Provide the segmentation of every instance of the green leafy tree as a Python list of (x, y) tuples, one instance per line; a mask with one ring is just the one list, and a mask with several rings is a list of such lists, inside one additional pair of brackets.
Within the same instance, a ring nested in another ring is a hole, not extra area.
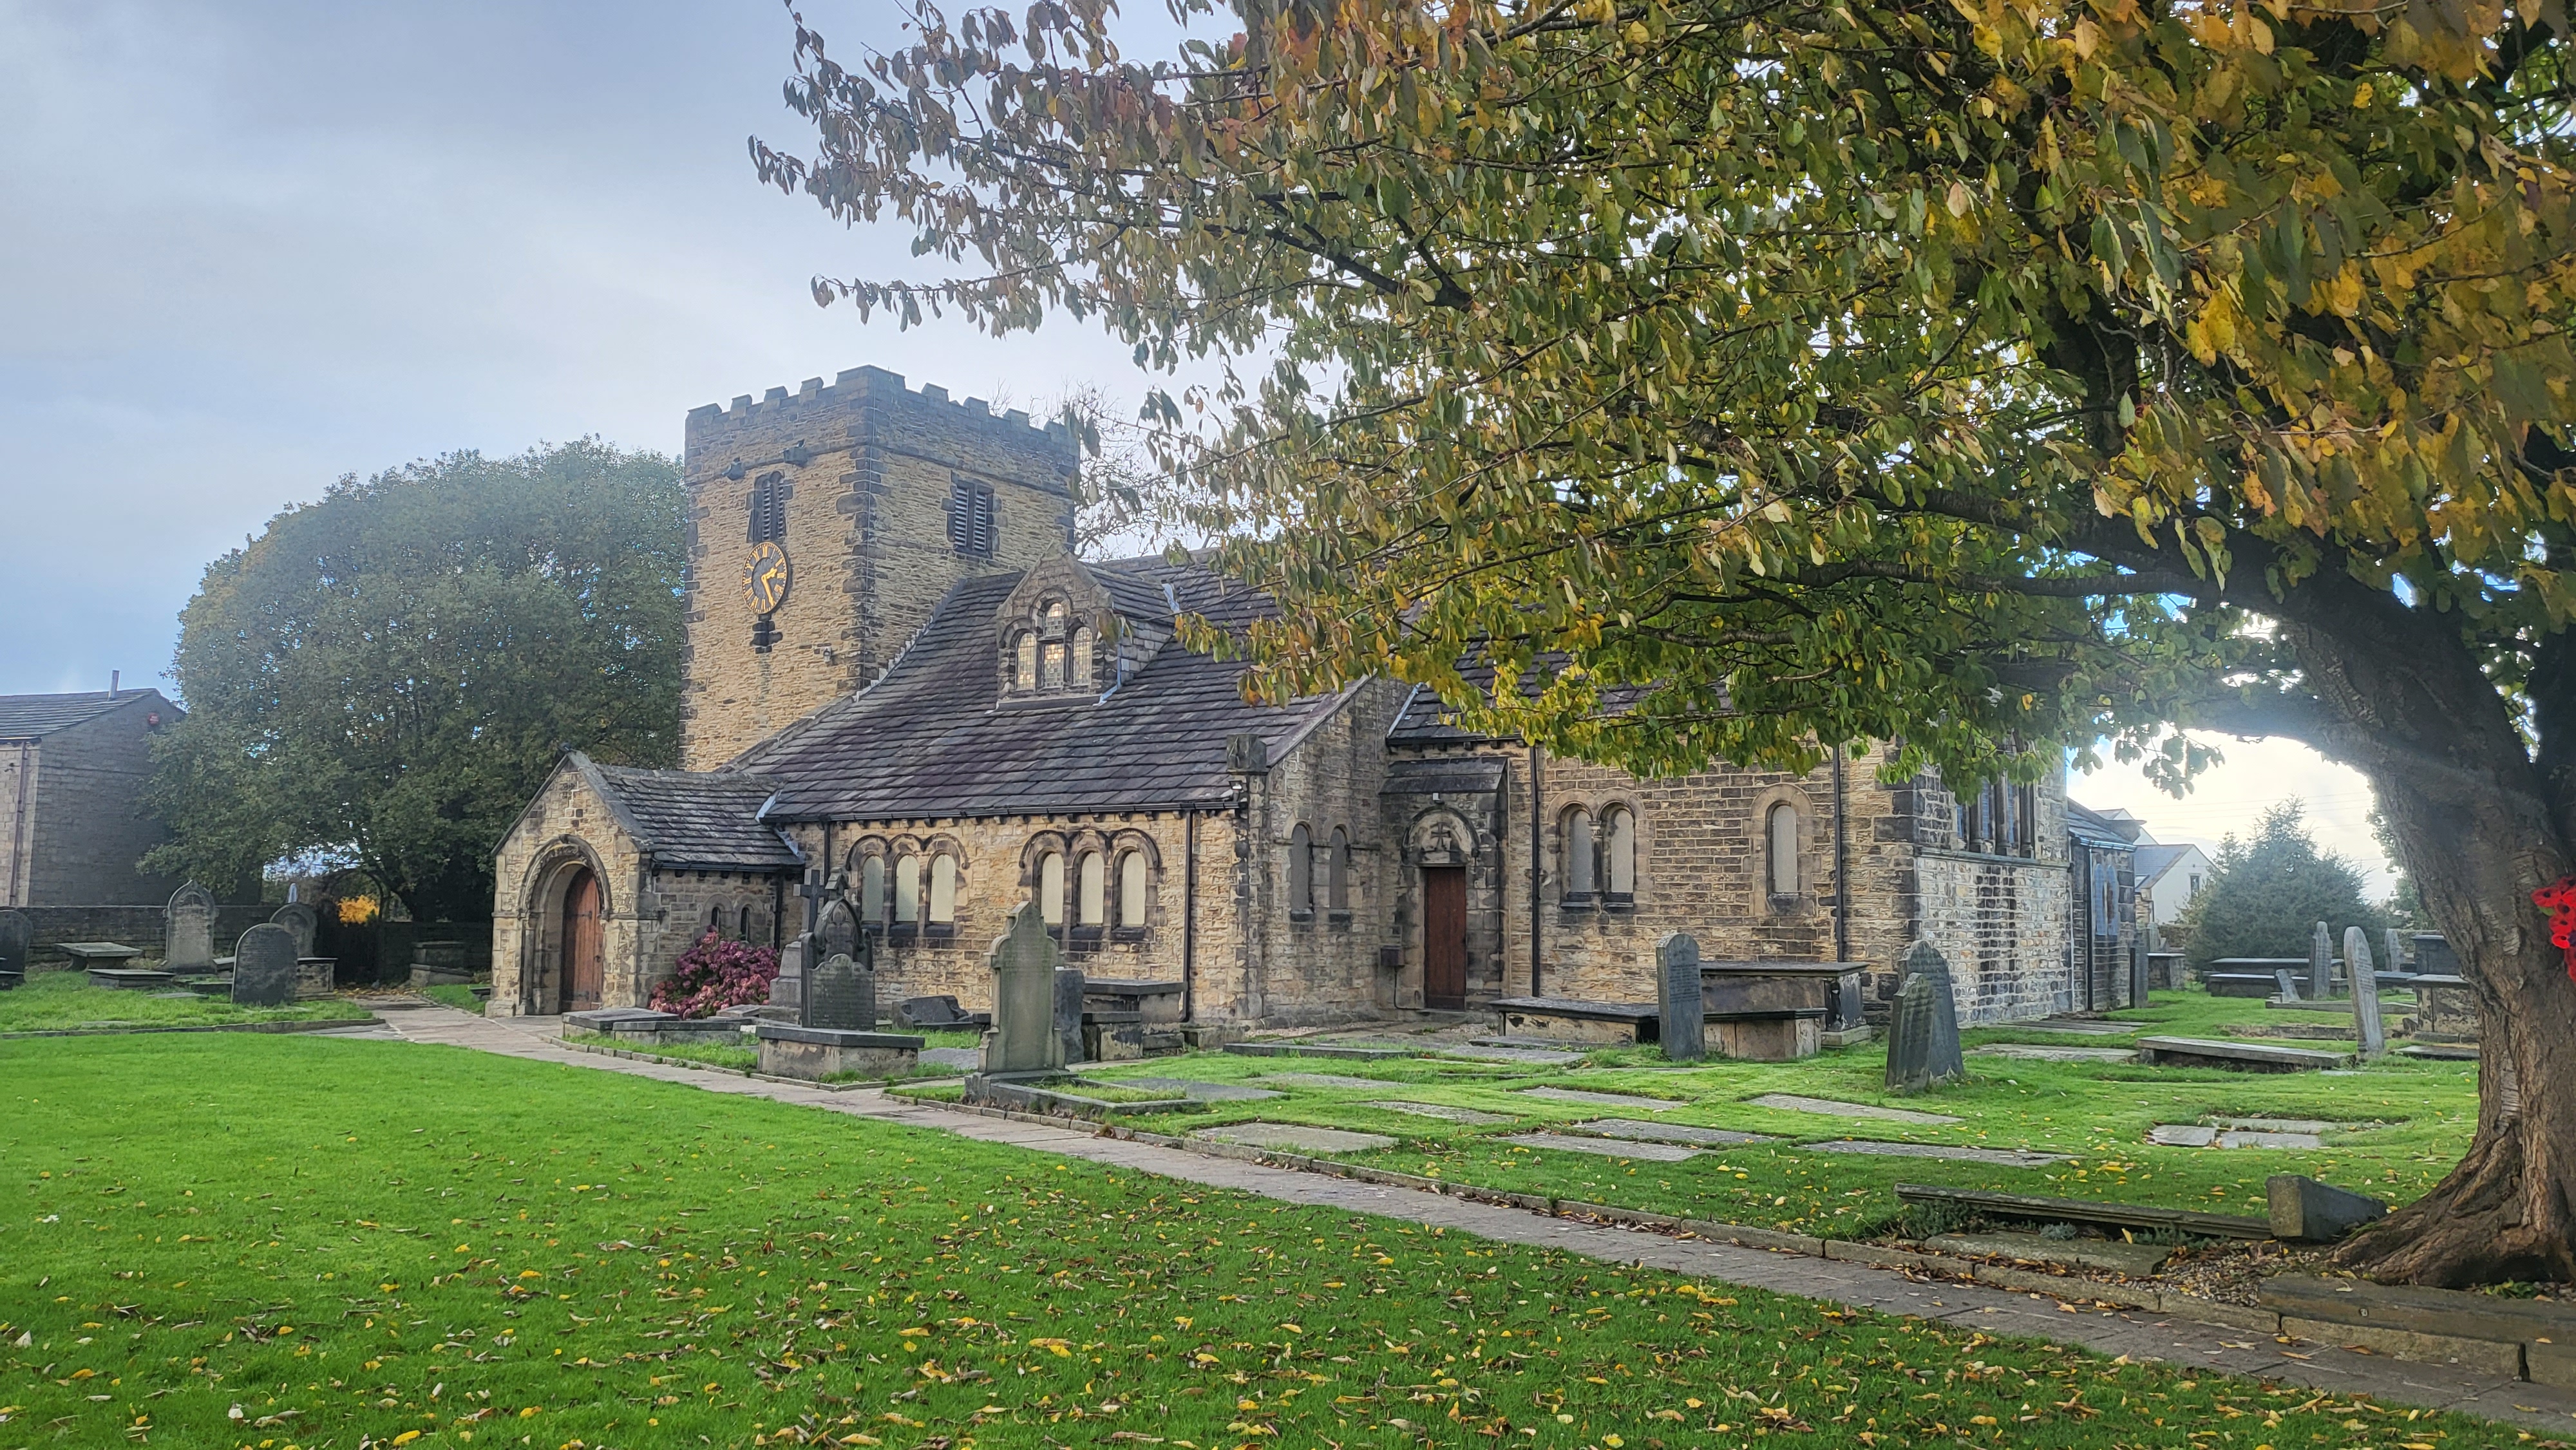
[(2227, 957), (2306, 957), (2316, 922), (2327, 922), (2339, 957), (2344, 928), (2358, 926), (2370, 932), (2376, 953), (2387, 914), (2364, 899), (2361, 872), (2342, 857), (2321, 852), (2305, 825), (2303, 803), (2293, 800), (2266, 810), (2250, 840), (2229, 835), (2221, 841), (2211, 876), (2186, 910), (2181, 923), (2187, 928), (2187, 959), (2195, 969)]
[[(1898, 740), (1892, 770), (2034, 779), (2098, 738), (2178, 779), (2206, 760), (2176, 728), (2303, 739), (2370, 778), (2425, 902), (2478, 985), (2491, 1063), (2511, 1061), (2519, 1109), (2490, 1073), (2474, 1142), (2443, 1185), (2344, 1248), (2345, 1262), (2421, 1283), (2576, 1276), (2576, 996), (2529, 895), (2576, 864), (2576, 500), (2567, 329), (2576, 323), (2576, 126), (2557, 10), (2479, 0), (1478, 0), (1172, 0), (1202, 35), (1159, 62), (1126, 59), (1109, 0), (1049, 0), (1018, 11), (913, 9), (905, 43), (844, 67), (800, 19), (788, 100), (814, 127), (807, 155), (753, 142), (759, 174), (851, 223), (895, 222), (938, 274), (817, 282), (816, 293), (908, 322), (947, 310), (1001, 333), (1063, 314), (1101, 322), (1147, 366), (1207, 377), (1149, 402), (1173, 469), (1236, 568), (1289, 606), (1249, 639), (1261, 690), (1299, 694), (1378, 669), (1433, 686), (1474, 723), (1650, 773), (1730, 759), (1803, 768), (1836, 741)], [(1502, 666), (1482, 696), (1458, 668), (1474, 649)]]
[(312, 857), (355, 865), (422, 919), (478, 919), (491, 909), (493, 848), (568, 745), (618, 763), (665, 766), (677, 759), (684, 495), (677, 467), (667, 457), (583, 441), (498, 460), (464, 452), (333, 485), (320, 501), (277, 514), (260, 537), (212, 562), (187, 608), (172, 674), (190, 711), (158, 747), (152, 798), (175, 838), (149, 857), (151, 868), (231, 881), (281, 858)]

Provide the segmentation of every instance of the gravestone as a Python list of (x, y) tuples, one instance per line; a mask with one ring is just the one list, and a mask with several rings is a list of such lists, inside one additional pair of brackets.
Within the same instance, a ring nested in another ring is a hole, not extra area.
[(292, 933), (300, 957), (313, 956), (318, 926), (318, 912), (310, 902), (294, 901), (283, 905), (270, 917), (270, 922)]
[(2375, 971), (2367, 932), (2358, 926), (2346, 930), (2345, 951), (2347, 969), (2351, 984), (2351, 1000), (2359, 1037), (2359, 1058), (2365, 1062), (2376, 1060), (2386, 1054), (2385, 1030), (2381, 1019)]
[(802, 1026), (858, 1032), (874, 1032), (876, 1025), (874, 973), (847, 952), (838, 952), (825, 957), (808, 976), (801, 1017)]
[(298, 955), (294, 936), (287, 928), (273, 923), (261, 923), (246, 930), (236, 946), (231, 995), (234, 1004), (250, 1006), (282, 1006), (293, 997), (297, 984)]
[(1890, 1091), (1914, 1093), (1964, 1078), (1964, 1061), (1957, 1019), (1954, 988), (1945, 958), (1927, 942), (1918, 942), (1905, 956), (1891, 1024), (1885, 1083)]
[(2394, 928), (2389, 928), (2383, 933), (2387, 960), (2387, 972), (2409, 972), (2402, 935)]
[(1079, 969), (1059, 968), (1054, 977), (1053, 1019), (1057, 1033), (1062, 1042), (1064, 1061), (1068, 1063), (1086, 1060), (1090, 1055), (1085, 1050), (1083, 1035), (1084, 996), (1085, 986), (1084, 975)]
[(1060, 1071), (1065, 1066), (1064, 1041), (1055, 1024), (1057, 945), (1034, 900), (1013, 911), (1007, 933), (994, 941), (986, 957), (994, 978), (993, 1028), (986, 1040), (984, 1067), (986, 1074), (1041, 1073)]
[(2149, 1006), (2152, 987), (2152, 959), (2153, 935), (2151, 931), (2139, 932), (2134, 943), (2130, 968), (2130, 989), (2129, 1004), (2134, 1007)]
[(2309, 963), (2309, 981), (2306, 995), (2309, 999), (2322, 1001), (2332, 997), (2332, 961), (2333, 947), (2328, 925), (2321, 921), (2315, 924), (2312, 935)]
[(34, 937), (33, 921), (25, 912), (12, 908), (0, 908), (0, 972), (23, 974), (28, 970)]
[(216, 907), (210, 891), (190, 880), (173, 892), (165, 909), (164, 968), (172, 972), (210, 971), (214, 964), (214, 931)]
[(1684, 932), (1664, 935), (1656, 946), (1660, 1044), (1667, 1059), (1678, 1061), (1697, 1061), (1706, 1056), (1705, 1000), (1702, 982), (1699, 946), (1694, 937)]
[(824, 960), (837, 955), (856, 958), (858, 954), (857, 917), (845, 899), (834, 898), (821, 908), (815, 929), (819, 954)]
[(2278, 968), (2274, 973), (2279, 999), (2285, 1002), (2295, 1002), (2301, 999), (2295, 975), (2287, 968)]
[(2414, 936), (2415, 972), (2425, 975), (2460, 976), (2458, 958), (2445, 937), (2438, 933), (2419, 933)]
[(2388, 1213), (2387, 1203), (2302, 1176), (2278, 1175), (2267, 1178), (2267, 1218), (2275, 1237), (2287, 1241), (2330, 1242)]
[(808, 969), (815, 960), (816, 943), (811, 934), (802, 934), (780, 949), (778, 975), (772, 983), (767, 1000), (769, 1004), (801, 1015)]

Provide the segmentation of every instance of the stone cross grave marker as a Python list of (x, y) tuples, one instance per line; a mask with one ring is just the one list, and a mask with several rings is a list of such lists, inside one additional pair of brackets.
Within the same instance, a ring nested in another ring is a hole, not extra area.
[(855, 913), (846, 900), (835, 896), (821, 908), (815, 927), (819, 951), (825, 959), (834, 956), (856, 956), (858, 923)]
[(173, 892), (165, 909), (164, 969), (179, 972), (210, 970), (214, 964), (215, 903), (209, 890), (190, 880)]
[(2345, 938), (2345, 953), (2348, 973), (2352, 982), (2351, 997), (2359, 1039), (2361, 1061), (2372, 1061), (2383, 1057), (2387, 1050), (2368, 933), (2360, 927), (2348, 927)]
[(2332, 967), (2333, 945), (2329, 927), (2321, 921), (2315, 924), (2312, 935), (2309, 965), (2309, 981), (2306, 995), (2309, 999), (2323, 1001), (2332, 996)]
[(874, 972), (845, 951), (826, 956), (808, 975), (800, 1024), (806, 1027), (858, 1032), (875, 1032), (877, 1023)]
[(1695, 1061), (1706, 1056), (1705, 996), (1702, 983), (1700, 950), (1695, 938), (1685, 932), (1664, 935), (1656, 945), (1660, 1045), (1668, 1060)]
[(316, 907), (309, 902), (295, 901), (281, 905), (269, 920), (293, 934), (299, 957), (313, 957), (318, 927), (318, 915)]
[(1036, 902), (1030, 901), (1011, 913), (1008, 932), (994, 940), (986, 958), (994, 977), (993, 1031), (986, 1045), (984, 1071), (991, 1074), (1061, 1071), (1065, 1064), (1063, 1041), (1054, 1021), (1058, 948)]
[(1954, 987), (1945, 958), (1927, 942), (1918, 942), (1906, 955), (1891, 1024), (1885, 1084), (1892, 1091), (1912, 1093), (1964, 1078), (1964, 1059), (1957, 1020)]
[(34, 933), (32, 918), (22, 911), (12, 908), (0, 908), (0, 973), (23, 974), (28, 970), (28, 960), (31, 955)]
[(292, 932), (274, 923), (261, 923), (250, 928), (238, 939), (230, 1000), (241, 1006), (276, 1006), (286, 1004), (295, 994), (298, 952)]
[(1065, 1063), (1087, 1060), (1087, 1055), (1083, 1035), (1083, 1002), (1086, 983), (1084, 974), (1078, 969), (1058, 967), (1054, 981), (1054, 1020), (1056, 1032), (1062, 1043)]

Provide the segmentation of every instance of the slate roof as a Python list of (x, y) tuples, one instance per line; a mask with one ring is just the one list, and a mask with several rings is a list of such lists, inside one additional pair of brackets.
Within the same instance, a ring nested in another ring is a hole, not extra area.
[[(772, 820), (861, 820), (1162, 809), (1227, 804), (1233, 797), (1225, 741), (1238, 732), (1263, 736), (1273, 755), (1338, 706), (1344, 695), (1319, 696), (1281, 707), (1248, 705), (1240, 695), (1241, 664), (1189, 651), (1174, 640), (1103, 695), (1035, 704), (1002, 700), (994, 618), (1021, 576), (1003, 572), (960, 581), (881, 680), (748, 751), (734, 764), (780, 783)], [(1085, 564), (1129, 619), (1168, 628), (1177, 606), (1234, 629), (1276, 610), (1270, 599), (1194, 564), (1173, 565), (1160, 557)]]
[(2196, 845), (2185, 844), (2143, 844), (2136, 847), (2134, 869), (2137, 879), (2142, 886), (2153, 882), (2178, 862), (2199, 849)]
[(160, 701), (165, 709), (175, 709), (152, 688), (113, 692), (81, 692), (0, 696), (0, 739), (36, 739), (87, 721), (149, 695)]
[(606, 766), (576, 756), (576, 762), (619, 812), (622, 822), (663, 869), (763, 871), (800, 867), (802, 860), (779, 833), (759, 819), (759, 811), (776, 790), (776, 782), (752, 775), (730, 772), (695, 773)]
[[(1447, 706), (1431, 688), (1416, 686), (1387, 735), (1389, 745), (1422, 748), (1493, 743), (1493, 737), (1458, 726), (1451, 720)], [(1645, 686), (1612, 686), (1602, 690), (1603, 709), (1614, 715), (1624, 711), (1647, 692)], [(1492, 669), (1472, 665), (1461, 669), (1461, 677), (1474, 688), (1491, 691)], [(1536, 689), (1538, 672), (1562, 666), (1565, 656), (1549, 654), (1525, 678), (1525, 688)]]
[(2133, 817), (2113, 817), (2084, 806), (2070, 798), (2067, 802), (2067, 821), (2070, 834), (2093, 845), (2118, 849), (2134, 849), (2135, 837), (2144, 824)]

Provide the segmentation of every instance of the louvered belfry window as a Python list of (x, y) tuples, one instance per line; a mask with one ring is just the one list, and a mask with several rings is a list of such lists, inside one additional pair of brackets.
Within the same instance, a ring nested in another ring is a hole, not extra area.
[(772, 472), (755, 479), (749, 499), (749, 543), (784, 542), (786, 530), (785, 512), (787, 492), (783, 472)]
[(989, 487), (961, 478), (954, 482), (948, 512), (949, 539), (958, 554), (989, 559), (994, 553), (996, 528), (994, 491)]

